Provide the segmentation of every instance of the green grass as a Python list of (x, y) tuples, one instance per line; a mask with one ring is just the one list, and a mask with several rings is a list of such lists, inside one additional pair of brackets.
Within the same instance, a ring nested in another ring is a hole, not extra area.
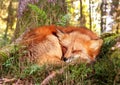
[(2, 56), (1, 57), (5, 57), (3, 59), (1, 58), (0, 61), (0, 78), (6, 78), (10, 79), (15, 78), (15, 80), (7, 83), (3, 83), (6, 85), (9, 85), (19, 81), (24, 85), (35, 84), (33, 85), (38, 85), (50, 74), (54, 71), (58, 72), (63, 68), (65, 68), (64, 69), (63, 73), (58, 74), (49, 81), (48, 85), (119, 85), (120, 83), (120, 49), (111, 50), (111, 48), (115, 43), (118, 36), (118, 35), (113, 34), (105, 37), (105, 36), (103, 37), (104, 43), (99, 56), (98, 54), (98, 59), (94, 65), (78, 64), (71, 65), (67, 65), (63, 67), (52, 66), (39, 66), (34, 63), (30, 62), (27, 58), (25, 59), (21, 57), (25, 52), (21, 53), (19, 46), (15, 46), (11, 47), (10, 54), (9, 56), (5, 54), (7, 53), (1, 53)]

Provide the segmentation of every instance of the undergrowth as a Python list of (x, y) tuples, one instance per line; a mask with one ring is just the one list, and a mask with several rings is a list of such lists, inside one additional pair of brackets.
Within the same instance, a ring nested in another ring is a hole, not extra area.
[[(119, 85), (120, 83), (120, 49), (111, 50), (111, 49), (117, 41), (117, 37), (120, 37), (120, 35), (116, 34), (106, 34), (108, 35), (103, 35), (102, 37), (104, 41), (104, 43), (102, 47), (101, 52), (98, 56), (98, 58), (95, 64), (94, 65), (78, 64), (71, 65), (67, 65), (62, 74), (58, 74), (50, 81), (48, 85)], [(23, 59), (21, 56), (27, 51), (23, 51), (22, 55), (19, 49), (21, 48), (18, 46), (13, 46), (11, 49), (9, 57), (6, 52), (4, 53), (0, 52), (0, 56), (5, 58), (3, 59), (1, 59), (0, 66), (0, 78), (9, 78), (7, 79), (15, 78), (15, 81), (3, 83), (9, 85), (19, 81), (24, 85), (28, 85), (32, 84), (34, 85), (38, 85), (53, 71), (59, 70), (63, 67), (47, 66), (39, 66), (34, 63), (31, 62), (27, 59)], [(0, 81), (1, 83), (1, 79)]]
[[(63, 73), (59, 74), (58, 74), (50, 81), (48, 85), (119, 85), (120, 83), (120, 49), (111, 50), (111, 49), (117, 41), (117, 38), (120, 37), (120, 35), (118, 34), (111, 34), (107, 33), (109, 34), (104, 34), (101, 36), (104, 41), (100, 54), (98, 55), (96, 63), (94, 65), (78, 64), (70, 65), (66, 65), (64, 70)], [(50, 74), (54, 71), (58, 71), (65, 67), (49, 66), (39, 66), (34, 63), (30, 62), (31, 61), (26, 58), (24, 58), (21, 56), (25, 54), (23, 53), (26, 53), (26, 50), (22, 51), (22, 54), (21, 51), (21, 46), (18, 46), (14, 45), (9, 47), (9, 46), (2, 49), (2, 52), (0, 48), (0, 85), (2, 84), (5, 85), (12, 85), (18, 82), (19, 83), (21, 83), (21, 85), (40, 85), (41, 82)], [(17, 24), (17, 30), (19, 30), (17, 34), (22, 33), (25, 29), (29, 28), (33, 28), (38, 26), (45, 25), (55, 24), (58, 25), (65, 26), (69, 24), (68, 21), (70, 16), (68, 15), (66, 15), (66, 11), (61, 9), (65, 8), (64, 7), (64, 6), (58, 4), (45, 2), (47, 1), (45, 0), (43, 0), (39, 2), (39, 3), (41, 7), (38, 5), (29, 4), (27, 10), (22, 18), (17, 21), (19, 21)], [(0, 39), (2, 42), (1, 44), (0, 42), (0, 46), (1, 48), (4, 44), (4, 42), (8, 42), (3, 40), (1, 36)], [(4, 78), (8, 79), (9, 81), (5, 82)], [(8, 53), (7, 49), (9, 49), (10, 47), (10, 53)], [(4, 53), (3, 49), (7, 50), (5, 51)], [(14, 78), (14, 80), (10, 80), (10, 79)], [(59, 0), (55, 0), (57, 1)]]

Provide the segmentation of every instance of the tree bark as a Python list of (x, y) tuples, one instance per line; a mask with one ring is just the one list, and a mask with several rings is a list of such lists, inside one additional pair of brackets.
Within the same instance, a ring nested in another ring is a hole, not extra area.
[(17, 21), (16, 28), (14, 32), (14, 36), (13, 36), (11, 41), (13, 42), (15, 39), (19, 37), (21, 28), (19, 25), (20, 25), (20, 23), (25, 11), (27, 10), (27, 6), (29, 3), (32, 4), (38, 3), (39, 0), (19, 0), (19, 2), (17, 14)]

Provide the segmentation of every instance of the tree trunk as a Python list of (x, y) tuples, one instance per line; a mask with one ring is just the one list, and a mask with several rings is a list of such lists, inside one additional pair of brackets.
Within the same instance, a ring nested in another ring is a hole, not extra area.
[(21, 28), (22, 29), (20, 25), (21, 25), (21, 23), (22, 21), (24, 25), (24, 23), (21, 19), (23, 18), (24, 13), (27, 9), (27, 6), (29, 3), (34, 4), (38, 2), (40, 0), (19, 0), (19, 2), (17, 14), (17, 21), (16, 28), (14, 32), (14, 37), (13, 35), (12, 41), (13, 41), (17, 38), (18, 38), (21, 32)]
[(92, 25), (91, 14), (91, 0), (89, 0), (89, 18), (90, 28), (88, 29), (92, 30)]

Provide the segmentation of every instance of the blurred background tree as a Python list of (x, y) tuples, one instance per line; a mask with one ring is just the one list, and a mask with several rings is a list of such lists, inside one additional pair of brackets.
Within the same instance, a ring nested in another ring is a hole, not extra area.
[(9, 40), (13, 34), (14, 30), (16, 26), (17, 17), (16, 16), (16, 12), (17, 14), (16, 10), (18, 7), (17, 8), (18, 4), (18, 1), (16, 0), (0, 0), (0, 12), (1, 10), (0, 15), (0, 39), (1, 43), (0, 41), (0, 46), (5, 44), (9, 43)]
[(43, 25), (57, 24), (55, 23), (61, 20), (59, 19), (63, 18), (61, 17), (64, 16), (66, 13), (67, 15), (66, 11), (66, 7), (65, 0), (19, 0), (18, 14), (18, 18), (17, 25), (14, 35), (14, 36), (18, 37), (21, 32), (25, 31), (25, 29), (29, 28), (33, 28)]
[(110, 32), (119, 33), (120, 31), (120, 0), (100, 0), (102, 1), (94, 0), (3, 0), (5, 1), (0, 1), (0, 11), (1, 9), (0, 18), (0, 39), (2, 42), (1, 44), (9, 43), (8, 41), (16, 39), (19, 35), (27, 29), (32, 28), (38, 27), (38, 26), (54, 24), (64, 26), (70, 25), (73, 26), (84, 26), (88, 28), (93, 31), (99, 35), (100, 35), (103, 33)]

